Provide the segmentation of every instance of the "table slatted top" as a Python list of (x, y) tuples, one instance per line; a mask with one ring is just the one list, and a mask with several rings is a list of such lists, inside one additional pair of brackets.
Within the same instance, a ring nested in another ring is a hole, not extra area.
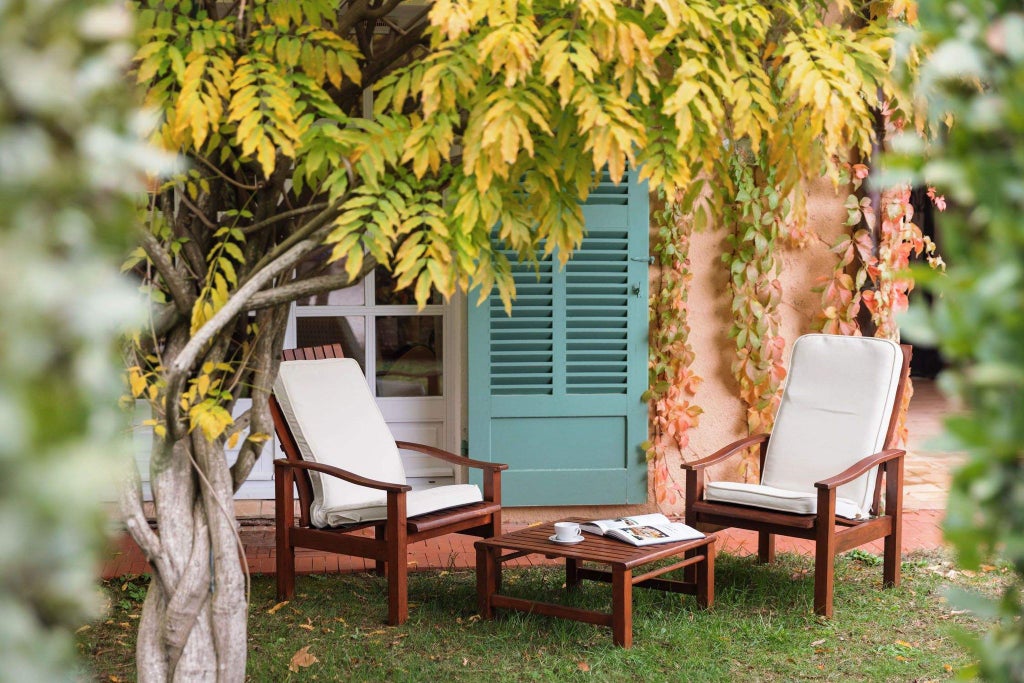
[[(703, 538), (671, 543), (662, 543), (639, 547), (615, 539), (584, 532), (585, 540), (574, 545), (560, 544), (549, 540), (554, 533), (553, 523), (546, 523), (518, 530), (476, 542), (478, 548), (499, 548), (599, 563), (628, 569), (667, 557), (679, 555), (688, 550), (701, 548), (714, 541), (715, 535), (710, 533)], [(571, 519), (566, 521), (582, 523), (589, 520)]]

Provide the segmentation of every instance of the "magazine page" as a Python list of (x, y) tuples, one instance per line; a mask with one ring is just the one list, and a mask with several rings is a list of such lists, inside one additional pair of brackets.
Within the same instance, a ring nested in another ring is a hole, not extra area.
[(636, 515), (612, 519), (598, 520), (581, 524), (581, 530), (600, 535), (606, 535), (610, 530), (635, 526), (656, 525), (662, 525), (671, 524), (670, 520), (664, 515), (659, 513)]
[(638, 546), (698, 539), (704, 537), (703, 533), (684, 524), (668, 522), (668, 524), (650, 525), (637, 525), (617, 528), (609, 530), (608, 535), (612, 537)]

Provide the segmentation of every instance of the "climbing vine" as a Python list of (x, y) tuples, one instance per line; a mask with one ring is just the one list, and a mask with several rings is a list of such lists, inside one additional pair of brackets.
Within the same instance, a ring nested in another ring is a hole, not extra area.
[[(875, 336), (899, 340), (899, 333), (894, 316), (907, 309), (914, 281), (909, 269), (911, 257), (923, 255), (930, 267), (942, 270), (945, 265), (933, 242), (914, 221), (914, 207), (911, 201), (911, 186), (905, 182), (883, 190), (879, 195), (877, 212), (870, 196), (859, 196), (858, 192), (870, 171), (863, 163), (848, 166), (843, 177), (853, 188), (846, 201), (847, 217), (846, 224), (853, 230), (839, 239), (832, 249), (838, 258), (831, 275), (823, 278), (822, 283), (816, 290), (822, 294), (822, 310), (818, 320), (818, 328), (825, 333), (856, 335), (863, 333), (858, 318), (862, 303), (869, 313)], [(945, 210), (945, 199), (930, 187), (926, 194), (937, 210)]]
[(735, 200), (726, 210), (726, 217), (733, 230), (726, 239), (728, 247), (721, 257), (729, 270), (732, 299), (731, 309), (733, 321), (729, 333), (736, 345), (736, 358), (732, 364), (732, 372), (739, 385), (740, 396), (747, 408), (747, 428), (750, 433), (769, 431), (779, 402), (781, 385), (786, 373), (783, 362), (784, 340), (780, 333), (781, 284), (777, 277), (779, 268), (778, 255), (790, 210), (790, 201), (779, 185), (768, 159), (761, 155), (737, 155), (731, 165), (733, 183), (736, 189)]
[(653, 250), (660, 274), (660, 285), (651, 296), (650, 311), (649, 389), (644, 397), (651, 407), (652, 439), (645, 444), (648, 460), (651, 464), (657, 503), (675, 504), (684, 494), (670, 474), (666, 459), (667, 454), (674, 449), (682, 450), (688, 445), (690, 430), (697, 426), (702, 409), (692, 401), (702, 380), (693, 370), (694, 352), (689, 340), (688, 297), (692, 275), (689, 262), (689, 251), (693, 222), (684, 215), (679, 197), (666, 198), (663, 209), (655, 215), (658, 231)]

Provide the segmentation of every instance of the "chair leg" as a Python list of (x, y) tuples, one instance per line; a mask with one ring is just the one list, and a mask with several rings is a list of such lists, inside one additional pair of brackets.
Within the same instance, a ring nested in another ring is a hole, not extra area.
[(834, 561), (834, 556), (827, 552), (816, 551), (815, 565), (814, 612), (821, 616), (829, 618), (833, 615)]
[(759, 563), (771, 563), (775, 561), (775, 535), (767, 532), (760, 531), (758, 534), (758, 559)]
[(291, 470), (275, 464), (275, 544), (276, 566), (276, 584), (278, 600), (289, 600), (294, 598), (295, 566), (295, 555), (294, 546), (291, 540), (291, 533), (294, 526), (294, 507), (293, 492), (294, 480)]
[(826, 534), (828, 540), (824, 540), (820, 537), (816, 540), (815, 557), (814, 596), (814, 610), (815, 614), (828, 618), (832, 617), (833, 611), (834, 574), (835, 557), (833, 545), (829, 540), (834, 539), (834, 535)]
[(400, 493), (388, 492), (388, 515), (383, 529), (386, 542), (385, 558), (388, 589), (388, 623), (393, 626), (405, 623), (408, 617), (407, 577), (408, 571), (408, 542), (406, 522), (406, 505), (404, 492)]
[[(387, 563), (382, 560), (375, 560), (374, 565), (374, 573), (379, 576), (384, 576), (386, 573), (386, 569)], [(379, 525), (374, 528), (375, 539), (379, 542), (383, 542), (385, 538), (386, 530), (384, 525)]]
[(901, 520), (898, 515), (894, 521), (894, 531), (884, 538), (883, 565), (883, 587), (899, 587), (901, 580)]
[(278, 542), (276, 549), (276, 583), (278, 600), (290, 600), (294, 598), (295, 592), (295, 556), (294, 547), (286, 541), (284, 543)]
[(390, 543), (388, 549), (387, 572), (388, 594), (388, 625), (402, 625), (408, 620), (408, 598), (407, 589), (408, 567), (407, 547), (404, 543)]

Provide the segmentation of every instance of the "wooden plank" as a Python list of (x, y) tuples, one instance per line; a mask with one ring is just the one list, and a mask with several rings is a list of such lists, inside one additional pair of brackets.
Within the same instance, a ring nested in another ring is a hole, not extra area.
[[(649, 589), (661, 590), (667, 592), (696, 595), (698, 591), (697, 583), (667, 579), (633, 577), (634, 586)], [(579, 578), (607, 583), (612, 583), (612, 576), (611, 572), (586, 568), (579, 570)], [(650, 577), (657, 574), (650, 573), (644, 576)]]
[(490, 597), (491, 608), (502, 608), (554, 617), (564, 618), (591, 624), (606, 626), (612, 626), (612, 615), (556, 604), (529, 600), (497, 594)]

